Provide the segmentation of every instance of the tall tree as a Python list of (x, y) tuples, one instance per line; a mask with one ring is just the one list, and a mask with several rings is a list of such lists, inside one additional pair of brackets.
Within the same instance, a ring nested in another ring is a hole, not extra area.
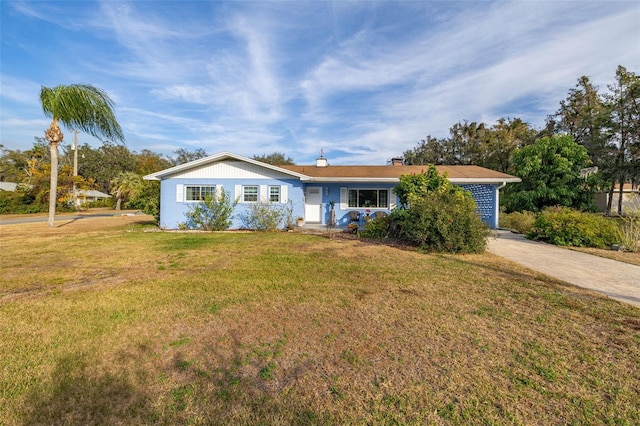
[(613, 169), (607, 207), (607, 211), (611, 211), (614, 188), (617, 180), (619, 185), (618, 214), (622, 214), (622, 193), (625, 182), (635, 176), (637, 163), (640, 159), (638, 155), (640, 143), (640, 77), (619, 65), (616, 71), (616, 80), (614, 84), (608, 86), (610, 93), (604, 96), (611, 112), (609, 126), (613, 145), (617, 148)]
[(64, 137), (60, 127), (60, 123), (70, 129), (77, 129), (88, 133), (97, 138), (105, 136), (109, 140), (124, 141), (124, 136), (121, 128), (115, 117), (113, 110), (113, 102), (105, 92), (91, 85), (79, 84), (72, 85), (60, 85), (52, 88), (42, 87), (40, 94), (41, 103), (45, 116), (52, 118), (51, 126), (45, 131), (45, 136), (50, 145), (51, 159), (51, 171), (49, 205), (49, 216), (48, 223), (50, 227), (54, 226), (57, 197), (58, 163), (58, 145), (63, 142)]
[(292, 158), (288, 157), (283, 153), (279, 152), (275, 152), (270, 154), (256, 155), (253, 156), (252, 159), (265, 163), (278, 166), (279, 165), (293, 165), (294, 163)]
[(548, 122), (553, 128), (555, 132), (565, 133), (573, 137), (575, 141), (586, 148), (593, 162), (601, 168), (606, 167), (609, 148), (607, 138), (607, 123), (609, 115), (609, 110), (598, 92), (598, 88), (593, 85), (587, 76), (581, 76), (575, 88), (570, 89), (566, 100), (562, 100), (556, 113), (548, 118)]

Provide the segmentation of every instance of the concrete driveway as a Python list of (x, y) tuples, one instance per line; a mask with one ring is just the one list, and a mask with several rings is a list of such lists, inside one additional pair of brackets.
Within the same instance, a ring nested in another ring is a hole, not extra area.
[(633, 265), (559, 247), (554, 245), (527, 240), (523, 235), (513, 233), (509, 231), (498, 230), (495, 237), (489, 237), (488, 251), (534, 270), (577, 286), (597, 291), (617, 300), (640, 307), (640, 266)]

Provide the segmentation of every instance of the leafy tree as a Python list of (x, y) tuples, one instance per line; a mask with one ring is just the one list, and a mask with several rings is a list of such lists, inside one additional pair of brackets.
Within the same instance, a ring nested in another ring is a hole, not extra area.
[(10, 150), (3, 147), (5, 146), (0, 145), (0, 181), (7, 182), (19, 182), (26, 168), (29, 157), (26, 153), (19, 150)]
[(584, 210), (590, 210), (594, 208), (594, 193), (597, 183), (597, 175), (592, 175), (586, 178), (581, 176), (581, 170), (592, 165), (586, 149), (574, 141), (572, 137), (567, 135), (558, 135), (543, 138), (534, 143), (516, 151), (513, 155), (513, 173), (521, 178), (522, 182), (511, 185), (506, 189), (504, 200), (507, 211), (540, 211), (546, 207), (556, 205), (576, 208)]
[(252, 159), (265, 163), (278, 166), (279, 165), (294, 165), (293, 159), (292, 159), (284, 154), (285, 153), (275, 152), (271, 154), (256, 155), (252, 157)]
[(116, 195), (116, 203), (115, 210), (121, 210), (122, 199), (128, 199), (134, 197), (142, 191), (142, 186), (143, 182), (141, 176), (133, 172), (120, 172), (111, 182), (111, 194)]
[(135, 160), (135, 168), (133, 171), (143, 176), (149, 174), (172, 167), (172, 163), (161, 155), (155, 153), (149, 150), (144, 149), (138, 154), (134, 154)]
[(79, 156), (78, 173), (82, 176), (95, 179), (98, 183), (101, 191), (105, 192), (109, 192), (111, 182), (116, 176), (122, 172), (130, 172), (135, 171), (137, 164), (137, 158), (126, 146), (114, 144), (110, 142), (106, 142), (98, 148), (94, 149), (85, 144), (80, 146), (78, 152)]
[(438, 139), (428, 135), (424, 140), (423, 138), (416, 147), (403, 153), (404, 162), (408, 165), (422, 165), (433, 164), (438, 165), (447, 164), (449, 161), (449, 150), (447, 146), (447, 139)]
[(485, 158), (483, 162), (478, 165), (502, 172), (507, 173), (511, 168), (511, 158), (514, 151), (530, 144), (536, 140), (538, 132), (527, 123), (518, 118), (512, 119), (507, 119), (501, 118), (491, 129), (485, 152)]
[(194, 151), (189, 151), (183, 148), (180, 148), (173, 152), (177, 155), (171, 161), (174, 166), (184, 164), (198, 159), (207, 157), (209, 155), (201, 148), (199, 148)]
[(45, 116), (52, 118), (51, 126), (45, 131), (45, 136), (50, 145), (51, 161), (51, 169), (49, 207), (49, 218), (48, 223), (50, 227), (54, 226), (57, 199), (58, 161), (58, 146), (63, 140), (63, 134), (59, 126), (60, 123), (71, 129), (79, 129), (96, 137), (102, 136), (119, 141), (124, 141), (124, 136), (113, 111), (113, 102), (105, 92), (90, 85), (77, 84), (68, 86), (60, 85), (52, 88), (42, 87), (40, 94), (40, 99)]

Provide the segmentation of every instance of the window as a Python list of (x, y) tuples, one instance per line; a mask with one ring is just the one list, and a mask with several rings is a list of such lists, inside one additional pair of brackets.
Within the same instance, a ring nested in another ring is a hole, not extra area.
[(215, 197), (215, 185), (205, 185), (203, 186), (186, 186), (186, 201), (197, 201), (204, 200), (208, 197)]
[(388, 208), (388, 189), (349, 189), (348, 196), (348, 208)]
[(281, 198), (280, 195), (281, 191), (281, 187), (279, 186), (269, 186), (268, 189), (269, 198), (269, 202), (274, 203), (279, 203)]
[(243, 197), (242, 196), (243, 202), (257, 202), (258, 200), (258, 187), (257, 185), (253, 185), (251, 186), (244, 186), (242, 187)]

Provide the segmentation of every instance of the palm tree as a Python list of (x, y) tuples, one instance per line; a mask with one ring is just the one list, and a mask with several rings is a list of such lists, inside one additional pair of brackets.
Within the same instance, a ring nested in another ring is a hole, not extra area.
[(45, 132), (45, 136), (50, 145), (51, 155), (51, 170), (49, 208), (49, 218), (48, 223), (50, 227), (54, 226), (57, 192), (58, 168), (58, 146), (63, 140), (63, 134), (59, 126), (59, 122), (70, 129), (78, 129), (88, 133), (97, 138), (101, 136), (117, 141), (124, 141), (124, 136), (113, 111), (113, 102), (105, 92), (91, 85), (79, 84), (65, 86), (61, 85), (52, 88), (42, 87), (40, 94), (40, 99), (45, 116), (53, 118), (50, 126)]
[(117, 200), (115, 209), (120, 211), (122, 200), (139, 194), (143, 186), (143, 182), (141, 176), (133, 172), (120, 172), (111, 182), (111, 187), (112, 185), (111, 194), (115, 195)]

